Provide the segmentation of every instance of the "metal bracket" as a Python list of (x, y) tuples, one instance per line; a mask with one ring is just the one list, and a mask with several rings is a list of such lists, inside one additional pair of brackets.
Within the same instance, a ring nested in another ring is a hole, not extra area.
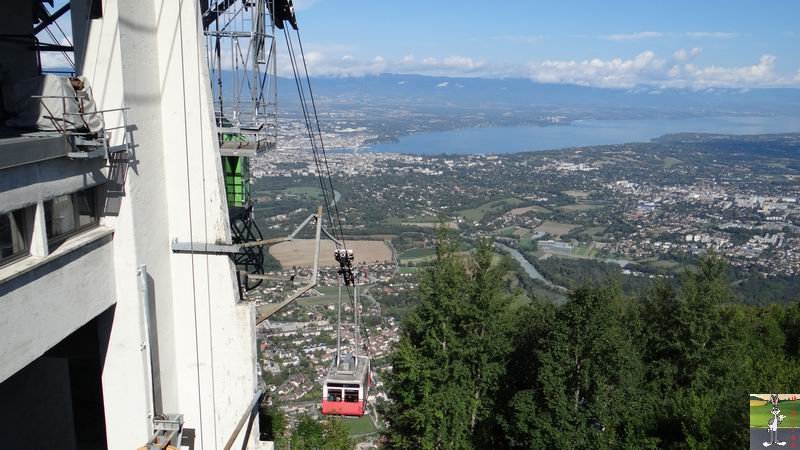
[[(309, 291), (317, 286), (318, 271), (319, 267), (320, 244), (322, 228), (321, 225), (322, 207), (319, 207), (317, 215), (315, 241), (315, 249), (312, 276), (308, 283), (297, 290), (285, 300), (276, 304), (269, 304), (261, 305), (256, 307), (256, 326), (269, 319), (273, 315), (284, 308)], [(305, 225), (309, 221), (307, 220), (301, 227)], [(297, 233), (298, 229), (292, 236)]]
[(341, 242), (321, 227), (321, 211), (317, 214), (310, 214), (288, 237), (261, 240), (236, 244), (216, 244), (196, 242), (179, 242), (177, 238), (173, 240), (171, 247), (173, 253), (182, 253), (206, 255), (227, 255), (231, 256), (235, 254), (242, 253), (244, 248), (276, 244), (284, 242), (292, 241), (300, 231), (308, 225), (312, 220), (316, 220), (319, 224), (320, 232), (325, 234), (330, 239), (341, 246)]
[(151, 450), (164, 449), (172, 446), (179, 449), (182, 436), (182, 429), (184, 422), (184, 418), (183, 414), (164, 414), (156, 416), (153, 420), (153, 434), (145, 446), (140, 448), (140, 450)]
[(176, 238), (172, 243), (172, 253), (180, 253), (214, 255), (233, 255), (242, 252), (242, 245), (236, 245), (214, 244), (194, 242), (178, 242)]

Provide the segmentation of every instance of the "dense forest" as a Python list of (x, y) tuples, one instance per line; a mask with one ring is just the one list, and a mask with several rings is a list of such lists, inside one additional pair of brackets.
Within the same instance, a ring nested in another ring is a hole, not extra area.
[(745, 448), (749, 434), (749, 392), (787, 392), (800, 384), (800, 307), (797, 303), (763, 306), (745, 305), (732, 294), (727, 266), (711, 256), (700, 261), (696, 270), (686, 272), (677, 283), (655, 282), (636, 292), (623, 291), (616, 282), (597, 278), (573, 290), (566, 304), (557, 307), (541, 300), (515, 307), (503, 279), (508, 268), (492, 263), (492, 245), (484, 241), (470, 260), (455, 254), (455, 244), (444, 237), (439, 240), (436, 262), (420, 274), (419, 304), (404, 318), (401, 338), (392, 355), (392, 371), (386, 378), (391, 400), (381, 414), (388, 422), (384, 440), (390, 449), (535, 448)]

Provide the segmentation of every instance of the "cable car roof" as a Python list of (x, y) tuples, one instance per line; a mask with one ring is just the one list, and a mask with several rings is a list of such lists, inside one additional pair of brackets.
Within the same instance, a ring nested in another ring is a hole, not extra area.
[(364, 379), (369, 369), (369, 358), (366, 356), (358, 356), (356, 362), (356, 357), (352, 355), (344, 355), (338, 367), (334, 364), (327, 375), (326, 382), (349, 381), (359, 381)]

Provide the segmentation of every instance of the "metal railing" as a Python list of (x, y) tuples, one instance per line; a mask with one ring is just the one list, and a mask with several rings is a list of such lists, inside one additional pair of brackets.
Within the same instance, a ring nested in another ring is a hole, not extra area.
[[(48, 96), (30, 96), (40, 100), (41, 105), (48, 115), (44, 117), (53, 124), (53, 128), (63, 136), (73, 151), (67, 153), (69, 157), (78, 158), (86, 158), (102, 156), (109, 160), (111, 154), (129, 150), (127, 111), (131, 108), (124, 107), (85, 111), (85, 97), (77, 96)], [(106, 113), (121, 113), (121, 125), (107, 126)], [(61, 110), (53, 112), (47, 104), (46, 99), (61, 99)], [(110, 141), (120, 129), (122, 136), (120, 144), (111, 145)], [(70, 100), (77, 103), (77, 112), (71, 112), (68, 108)], [(99, 129), (92, 131), (90, 123), (99, 120)]]
[(242, 442), (242, 450), (246, 449), (252, 428), (254, 422), (259, 413), (259, 405), (264, 394), (264, 389), (258, 389), (255, 394), (253, 399), (248, 408), (243, 414), (225, 445), (223, 450), (230, 450), (233, 446), (242, 429), (247, 422), (247, 427)]

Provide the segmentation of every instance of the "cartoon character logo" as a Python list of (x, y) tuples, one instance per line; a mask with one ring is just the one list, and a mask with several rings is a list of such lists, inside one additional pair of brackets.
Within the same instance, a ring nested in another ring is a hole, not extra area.
[(777, 433), (779, 424), (785, 419), (785, 416), (780, 414), (780, 409), (778, 408), (779, 398), (779, 394), (770, 394), (770, 401), (773, 405), (771, 411), (772, 416), (768, 422), (769, 442), (763, 442), (764, 447), (768, 447), (774, 444), (781, 446), (785, 446), (787, 442), (777, 442)]

